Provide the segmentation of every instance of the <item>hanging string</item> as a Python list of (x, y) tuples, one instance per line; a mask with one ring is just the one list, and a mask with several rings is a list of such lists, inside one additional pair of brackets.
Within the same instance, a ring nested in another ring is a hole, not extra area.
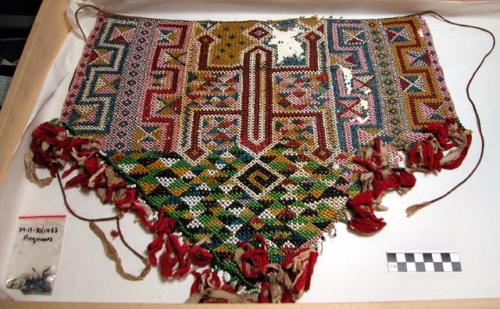
[[(145, 257), (135, 250), (124, 238), (120, 225), (120, 219), (124, 216), (121, 212), (116, 216), (100, 218), (86, 218), (76, 213), (69, 205), (63, 184), (59, 173), (56, 173), (56, 177), (61, 191), (66, 209), (74, 216), (80, 220), (88, 222), (91, 229), (101, 241), (105, 250), (107, 256), (114, 261), (117, 272), (125, 279), (133, 281), (139, 281), (146, 277), (150, 270), (151, 266), (148, 258)], [(115, 222), (119, 237), (123, 244), (128, 249), (144, 263), (144, 267), (139, 275), (134, 275), (129, 273), (124, 270), (121, 259), (116, 249), (113, 245), (107, 238), (105, 234), (102, 230), (95, 222), (104, 222), (106, 221), (115, 221)]]
[(74, 15), (75, 21), (81, 33), (84, 40), (86, 39), (86, 36), (80, 23), (79, 19), (79, 15), (78, 15), (82, 9), (88, 8), (92, 8), (99, 12), (103, 12), (102, 10), (97, 7), (93, 5), (88, 4), (80, 7), (75, 11)]
[(431, 200), (410, 206), (406, 210), (407, 216), (411, 216), (419, 210), (433, 203), (445, 198), (469, 180), (476, 171), (481, 163), (483, 158), (485, 146), (485, 141), (478, 111), (476, 105), (471, 96), (470, 91), (470, 87), (477, 73), (494, 49), (496, 44), (496, 39), (494, 34), (490, 30), (477, 26), (459, 23), (451, 21), (434, 11), (429, 10), (420, 13), (417, 15), (433, 15), (445, 22), (456, 26), (474, 29), (481, 31), (490, 35), (492, 39), (492, 44), (488, 52), (484, 54), (479, 64), (471, 75), (467, 83), (466, 90), (467, 97), (473, 109), (476, 123), (481, 142), (480, 149), (480, 155), (474, 167), (465, 178), (445, 193)]
[[(123, 267), (121, 259), (119, 256), (117, 251), (112, 244), (106, 237), (104, 233), (97, 225), (93, 220), (89, 224), (90, 229), (96, 234), (103, 244), (105, 251), (107, 256), (115, 262), (116, 271), (124, 278), (128, 280), (134, 281), (138, 281), (144, 279), (149, 272), (151, 268), (151, 266), (148, 259), (144, 257), (139, 257), (145, 266), (139, 275), (133, 275), (125, 271)], [(120, 237), (121, 238), (123, 237), (119, 231)]]
[(88, 222), (98, 222), (111, 221), (119, 219), (118, 215), (116, 216), (100, 218), (87, 218), (80, 215), (75, 212), (70, 206), (68, 202), (67, 197), (65, 193), (64, 185), (63, 184), (60, 176), (57, 172), (56, 175), (63, 198), (64, 203), (66, 208), (72, 215), (80, 220)]
[(118, 235), (125, 247), (129, 249), (135, 256), (142, 260), (143, 260), (146, 258), (138, 252), (128, 243), (123, 235), (120, 225), (120, 221), (118, 218), (116, 221), (116, 225), (118, 233)]

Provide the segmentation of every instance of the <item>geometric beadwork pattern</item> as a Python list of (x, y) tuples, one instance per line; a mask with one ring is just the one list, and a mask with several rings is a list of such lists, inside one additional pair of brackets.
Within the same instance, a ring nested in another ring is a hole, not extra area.
[(385, 145), (392, 165), (397, 164), (398, 150), (406, 150), (429, 136), (421, 130), (427, 124), (456, 116), (426, 23), (421, 16), (360, 20), (302, 18), (273, 21), (219, 22), (211, 21), (178, 21), (119, 16), (100, 12), (74, 76), (61, 118), (77, 135), (96, 138), (116, 169), (141, 192), (141, 197), (155, 210), (164, 209), (193, 244), (208, 237), (210, 250), (220, 258), (233, 255), (239, 241), (249, 241), (257, 232), (267, 240), (272, 261), (280, 261), (284, 248), (299, 248), (313, 243), (345, 216), (346, 201), (360, 190), (354, 181), (357, 167), (350, 160), (364, 146), (379, 138)]
[(453, 106), (438, 63), (429, 31), (423, 19), (417, 16), (368, 20), (345, 20), (306, 18), (261, 22), (205, 22), (162, 20), (118, 16), (101, 13), (91, 34), (70, 90), (62, 117), (78, 134), (101, 138), (105, 151), (145, 151), (176, 152), (192, 161), (202, 160), (213, 150), (240, 146), (257, 155), (284, 137), (300, 142), (300, 149), (321, 160), (333, 162), (339, 153), (354, 153), (377, 137), (386, 143), (405, 148), (426, 137), (419, 131), (428, 123), (454, 115)]
[(226, 150), (213, 151), (197, 164), (193, 164), (176, 153), (133, 152), (129, 154), (117, 153), (110, 159), (116, 167), (126, 173), (137, 185), (149, 205), (156, 208), (162, 208), (181, 225), (195, 243), (210, 236), (210, 246), (213, 252), (224, 257), (233, 254), (238, 241), (250, 241), (256, 232), (265, 236), (275, 259), (279, 257), (279, 248), (296, 248), (312, 242), (324, 231), (331, 229), (336, 221), (342, 216), (347, 198), (346, 192), (346, 181), (342, 177), (338, 168), (323, 164), (288, 145), (279, 143), (257, 157), (242, 148), (236, 147)]

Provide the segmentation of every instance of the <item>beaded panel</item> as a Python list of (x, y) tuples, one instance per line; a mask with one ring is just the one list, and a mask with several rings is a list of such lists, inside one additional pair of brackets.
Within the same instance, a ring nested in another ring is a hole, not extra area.
[(79, 135), (98, 138), (117, 169), (140, 189), (145, 201), (155, 209), (165, 209), (177, 222), (187, 237), (193, 242), (209, 237), (211, 250), (222, 257), (231, 255), (238, 241), (248, 241), (257, 232), (269, 242), (273, 258), (279, 261), (281, 248), (297, 248), (315, 241), (343, 216), (347, 199), (358, 191), (352, 158), (361, 148), (379, 137), (386, 145), (393, 165), (397, 163), (399, 150), (408, 150), (411, 145), (428, 137), (421, 130), (426, 124), (454, 116), (453, 106), (438, 63), (429, 31), (423, 19), (417, 16), (370, 20), (345, 20), (305, 18), (276, 21), (214, 22), (163, 20), (117, 16), (100, 13), (75, 74), (61, 119)]

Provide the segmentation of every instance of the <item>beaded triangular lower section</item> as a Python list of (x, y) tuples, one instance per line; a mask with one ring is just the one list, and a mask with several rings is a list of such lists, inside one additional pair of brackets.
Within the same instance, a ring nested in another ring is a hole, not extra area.
[[(349, 170), (336, 164), (325, 165), (299, 151), (293, 143), (281, 142), (256, 157), (241, 148), (212, 152), (203, 160), (195, 164), (175, 153), (138, 152), (134, 153), (101, 153), (98, 141), (71, 135), (70, 130), (56, 121), (42, 124), (33, 132), (31, 150), (26, 157), (27, 174), (31, 180), (45, 186), (56, 176), (63, 188), (59, 171), (71, 164), (61, 176), (67, 177), (78, 171), (77, 175), (66, 182), (65, 188), (78, 186), (85, 190), (94, 189), (102, 202), (115, 205), (118, 214), (114, 217), (94, 219), (82, 218), (71, 209), (63, 192), (67, 208), (79, 218), (89, 222), (91, 228), (102, 241), (109, 257), (114, 260), (118, 271), (125, 279), (139, 280), (146, 276), (151, 266), (158, 266), (163, 278), (181, 278), (192, 272), (195, 278), (188, 302), (294, 302), (308, 289), (318, 253), (317, 244), (333, 227), (336, 222), (345, 220), (353, 231), (369, 234), (380, 230), (386, 223), (373, 212), (381, 207), (381, 199), (385, 192), (393, 190), (403, 194), (415, 184), (414, 171), (432, 172), (459, 167), (467, 153), (471, 140), (470, 131), (465, 130), (453, 119), (429, 124), (422, 133), (428, 133), (428, 138), (411, 146), (407, 151), (406, 167), (391, 166), (381, 141), (376, 139), (357, 156), (349, 158), (357, 168)], [(132, 275), (124, 271), (118, 253), (95, 222), (115, 220), (118, 228), (111, 235), (119, 238), (146, 265), (140, 275)], [(124, 213), (134, 213), (144, 229), (153, 235), (153, 240), (147, 247), (147, 257), (132, 249), (123, 237), (119, 223)], [(52, 176), (41, 180), (35, 171), (39, 167), (47, 168)], [(410, 208), (409, 215), (428, 204), (424, 203)]]

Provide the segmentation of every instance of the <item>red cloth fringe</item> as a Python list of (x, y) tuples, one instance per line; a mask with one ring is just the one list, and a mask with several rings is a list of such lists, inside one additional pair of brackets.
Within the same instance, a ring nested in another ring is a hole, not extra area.
[[(370, 188), (359, 193), (354, 197), (348, 200), (347, 204), (353, 215), (347, 225), (354, 231), (366, 234), (374, 233), (382, 229), (386, 224), (382, 218), (378, 218), (374, 213), (374, 204), (379, 201), (386, 192), (393, 190), (409, 189), (415, 185), (416, 180), (411, 170), (399, 168), (390, 168), (384, 165), (383, 152), (380, 139), (375, 139), (370, 156), (366, 158), (354, 157), (353, 161), (364, 168), (367, 172), (372, 174), (370, 178)], [(433, 135), (429, 138), (414, 146), (407, 152), (407, 165), (410, 169), (417, 168), (424, 171), (430, 172), (456, 168), (462, 163), (468, 151), (471, 141), (471, 134), (463, 129), (454, 119), (448, 119), (444, 122), (430, 123), (423, 131)], [(461, 151), (455, 159), (444, 162), (445, 152), (449, 150)], [(460, 140), (465, 137), (465, 143)]]
[[(412, 147), (408, 153), (407, 164), (410, 167), (418, 167), (432, 172), (444, 169), (454, 169), (460, 166), (467, 154), (470, 146), (472, 137), (470, 133), (464, 131), (455, 119), (448, 119), (443, 123), (433, 123), (428, 125), (423, 132), (431, 133), (433, 136), (419, 144)], [(462, 147), (458, 156), (453, 160), (441, 164), (441, 161), (444, 157), (444, 152), (457, 147)], [(458, 143), (460, 138), (465, 136), (465, 146)]]
[(253, 279), (258, 279), (266, 274), (266, 268), (269, 263), (268, 257), (267, 246), (264, 239), (261, 234), (256, 234), (255, 237), (262, 246), (259, 248), (254, 248), (248, 243), (244, 242), (240, 242), (237, 244), (245, 250), (241, 257), (241, 265), (240, 267), (243, 274), (246, 278)]
[[(290, 252), (288, 256), (283, 260), (281, 264), (270, 264), (269, 262), (267, 246), (264, 239), (261, 234), (256, 234), (255, 238), (260, 244), (259, 248), (253, 247), (250, 243), (242, 242), (238, 244), (244, 251), (237, 262), (244, 276), (248, 279), (261, 282), (261, 291), (258, 298), (259, 302), (274, 302), (272, 292), (274, 283), (277, 287), (273, 291), (280, 290), (279, 301), (285, 303), (294, 301), (300, 297), (302, 293), (309, 290), (314, 267), (319, 253), (308, 248), (303, 248)], [(270, 281), (266, 281), (269, 275), (274, 272), (275, 277), (272, 283)]]
[[(107, 164), (99, 155), (99, 145), (97, 141), (91, 139), (69, 136), (66, 129), (56, 123), (47, 122), (42, 124), (33, 131), (31, 147), (33, 154), (33, 162), (48, 169), (53, 178), (59, 170), (63, 169), (66, 163), (73, 162), (69, 168), (62, 173), (63, 177), (69, 176), (73, 171), (78, 170), (78, 174), (66, 182), (65, 189), (78, 186), (86, 190), (93, 189), (97, 191), (104, 190), (99, 196), (104, 203), (111, 203), (121, 210), (134, 212), (145, 229), (157, 235), (147, 248), (150, 263), (154, 266), (158, 265), (157, 253), (165, 248), (159, 259), (160, 271), (164, 279), (181, 278), (191, 271), (191, 265), (202, 267), (209, 265), (212, 259), (212, 253), (198, 245), (181, 244), (178, 238), (172, 234), (176, 227), (174, 219), (166, 215), (164, 209), (160, 211), (157, 220), (153, 223), (148, 220), (146, 208), (137, 200), (135, 188), (127, 188), (126, 182), (112, 171), (112, 167)], [(113, 232), (113, 237), (119, 236)]]

